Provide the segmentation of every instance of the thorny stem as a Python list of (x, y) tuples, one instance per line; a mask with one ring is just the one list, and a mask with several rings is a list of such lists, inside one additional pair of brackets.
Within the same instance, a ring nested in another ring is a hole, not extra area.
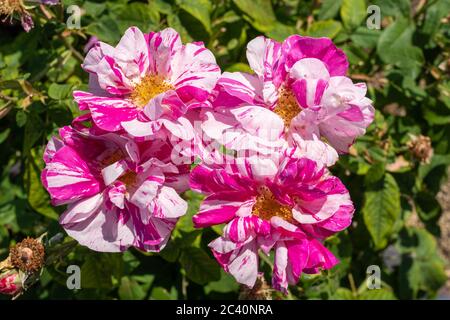
[(188, 282), (185, 275), (183, 273), (182, 277), (182, 281), (181, 286), (182, 294), (185, 300), (186, 298), (187, 300), (187, 290)]
[(13, 102), (17, 100), (16, 98), (10, 97), (6, 95), (0, 93), (0, 99), (7, 100), (9, 102)]
[(62, 40), (64, 44), (74, 56), (76, 58), (81, 62), (85, 61), (84, 60), (84, 57), (69, 43), (65, 37), (60, 34), (57, 36)]
[(349, 273), (348, 275), (348, 279), (350, 283), (351, 289), (354, 296), (358, 295), (357, 294), (357, 290), (354, 279), (352, 273)]
[(43, 4), (42, 3), (39, 7), (42, 13), (43, 13), (47, 20), (51, 20), (53, 18), (53, 14), (47, 10)]
[[(274, 267), (274, 266), (272, 262), (267, 256), (266, 254), (265, 254), (261, 251), (258, 252), (260, 258), (266, 263), (267, 263), (273, 271)], [(288, 287), (287, 292), (287, 297), (285, 297), (289, 300), (294, 300), (293, 296)]]
[[(63, 41), (64, 44), (67, 48), (72, 54), (73, 56), (82, 62), (84, 61), (84, 59), (83, 55), (78, 52), (67, 40), (62, 34), (58, 34), (58, 38)], [(54, 18), (54, 17), (53, 13), (52, 13), (46, 9), (44, 5), (40, 5), (40, 9), (44, 15), (47, 21), (49, 21)]]

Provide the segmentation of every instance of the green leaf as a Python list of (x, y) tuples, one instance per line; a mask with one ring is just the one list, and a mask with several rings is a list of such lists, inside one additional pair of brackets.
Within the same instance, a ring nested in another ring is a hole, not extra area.
[(191, 247), (191, 246), (195, 247), (199, 247), (201, 239), (202, 231), (203, 230), (196, 229), (196, 230), (189, 232), (180, 231), (181, 238), (177, 238), (176, 240), (180, 248)]
[(158, 27), (159, 21), (159, 13), (151, 6), (147, 4), (135, 2), (127, 5), (117, 17), (120, 30), (124, 31), (130, 27), (135, 26), (139, 28), (142, 32), (147, 33), (154, 30)]
[(16, 114), (16, 122), (19, 127), (23, 127), (26, 124), (27, 120), (27, 113), (22, 110), (19, 110)]
[(180, 262), (182, 266), (186, 272), (186, 276), (191, 280), (201, 285), (204, 285), (212, 281), (216, 281), (220, 279), (220, 269), (218, 265), (215, 261), (210, 258), (206, 252), (199, 248), (193, 247), (186, 247), (182, 252), (180, 258)]
[(168, 15), (172, 13), (172, 9), (170, 5), (162, 0), (152, 0), (154, 1), (150, 2), (153, 7), (161, 13)]
[(314, 23), (308, 28), (307, 33), (308, 36), (317, 37), (324, 37), (333, 38), (339, 33), (342, 28), (342, 26), (340, 22), (332, 20), (327, 20), (323, 21), (319, 21)]
[[(402, 238), (402, 246), (405, 253), (402, 257), (402, 263), (400, 267), (400, 273), (402, 284), (402, 293), (407, 297), (416, 298), (420, 290), (433, 294), (444, 284), (447, 279), (445, 271), (445, 264), (442, 260), (437, 252), (437, 246), (435, 238), (428, 232), (424, 229), (410, 228), (406, 237)], [(412, 293), (410, 297), (406, 289)]]
[(421, 164), (419, 168), (417, 177), (419, 181), (423, 180), (433, 169), (439, 166), (446, 165), (450, 165), (450, 155), (446, 155), (434, 154), (432, 158), (430, 164)]
[(379, 181), (384, 177), (385, 171), (385, 163), (383, 162), (377, 162), (371, 166), (365, 177), (364, 181), (366, 185), (370, 185), (375, 183)]
[(270, 0), (233, 0), (237, 7), (244, 13), (250, 17), (250, 23), (258, 30), (262, 32), (266, 32), (272, 30), (277, 21), (275, 14), (273, 10), (272, 5)]
[(62, 100), (67, 98), (71, 95), (73, 86), (70, 84), (61, 84), (53, 83), (49, 86), (48, 90), (48, 94), (50, 98), (57, 100)]
[(365, 18), (367, 14), (366, 12), (367, 8), (365, 0), (343, 0), (342, 5), (340, 11), (341, 18), (345, 27), (350, 30), (354, 29), (361, 25)]
[(370, 49), (376, 47), (379, 38), (381, 34), (380, 30), (373, 29), (373, 30), (369, 29), (366, 27), (360, 27), (353, 31), (350, 37), (354, 44), (361, 47)]
[(140, 265), (140, 261), (130, 252), (132, 251), (125, 251), (123, 254), (123, 261), (124, 273), (126, 273), (128, 274), (132, 272)]
[(424, 112), (424, 117), (429, 124), (432, 125), (446, 125), (450, 124), (450, 115), (447, 115), (439, 114), (428, 109), (425, 109)]
[(37, 212), (49, 218), (54, 220), (58, 220), (59, 215), (54, 209), (50, 202), (50, 198), (47, 192), (42, 185), (40, 177), (41, 171), (44, 167), (41, 154), (36, 151), (35, 149), (31, 149), (28, 157), (26, 163), (24, 178), (25, 187), (28, 201), (31, 207)]
[(399, 17), (396, 21), (383, 31), (378, 41), (377, 48), (377, 53), (383, 62), (397, 65), (405, 71), (405, 74), (414, 78), (417, 76), (424, 61), (423, 54), (421, 49), (412, 45), (412, 36), (415, 30), (414, 26), (407, 18)]
[(172, 263), (176, 261), (177, 261), (178, 258), (180, 254), (180, 249), (178, 244), (173, 238), (172, 241), (169, 241), (165, 248), (160, 252), (160, 256), (167, 261)]
[(252, 73), (253, 71), (248, 64), (240, 62), (236, 63), (235, 63), (226, 68), (225, 71), (230, 72), (243, 72)]
[(318, 16), (320, 20), (324, 20), (333, 18), (337, 15), (342, 4), (343, 0), (324, 0), (322, 3)]
[(331, 299), (336, 300), (355, 300), (355, 296), (353, 295), (352, 291), (346, 288), (338, 288), (334, 293), (331, 298)]
[(180, 218), (177, 224), (177, 229), (187, 232), (195, 231), (192, 220), (192, 216), (198, 212), (200, 204), (204, 197), (202, 194), (189, 190), (183, 194), (183, 198), (188, 202), (188, 210), (186, 214)]
[(411, 1), (409, 0), (371, 0), (370, 3), (371, 4), (379, 6), (382, 16), (396, 16), (394, 17), (401, 16), (408, 17), (410, 16), (411, 6)]
[(31, 112), (28, 116), (27, 122), (26, 122), (24, 135), (23, 148), (24, 153), (27, 153), (39, 139), (42, 135), (43, 122), (39, 116), (35, 112)]
[(6, 129), (0, 133), (0, 144), (4, 142), (8, 137), (11, 131), (11, 130), (12, 129), (8, 128)]
[(226, 293), (235, 291), (239, 289), (239, 285), (234, 278), (234, 277), (227, 273), (225, 273), (222, 269), (220, 270), (221, 274), (220, 280), (211, 282), (207, 285), (205, 286), (205, 290), (206, 294), (208, 294), (213, 291), (222, 293)]
[(282, 41), (291, 35), (296, 33), (296, 28), (293, 26), (291, 26), (276, 22), (271, 28), (271, 29), (266, 32), (268, 37), (269, 37), (277, 41)]
[(7, 228), (2, 225), (0, 225), (0, 256), (3, 256), (8, 255), (9, 251), (9, 233)]
[(102, 14), (106, 8), (106, 4), (104, 3), (97, 3), (90, 1), (85, 1), (83, 4), (83, 9), (85, 10), (86, 14), (96, 17)]
[(112, 45), (116, 44), (120, 38), (122, 33), (119, 27), (117, 19), (106, 15), (103, 15), (99, 20), (94, 22), (90, 24), (86, 27), (86, 31), (88, 34), (96, 36), (100, 40)]
[(400, 202), (400, 195), (399, 188), (393, 176), (387, 173), (384, 178), (380, 183), (366, 191), (364, 199), (364, 205), (362, 211), (365, 224), (371, 235), (376, 248), (379, 249), (384, 248), (387, 244), (395, 223), (399, 219), (401, 211)]
[(429, 191), (421, 191), (417, 193), (416, 198), (417, 207), (417, 212), (422, 221), (429, 221), (440, 216), (442, 210), (440, 205), (436, 198), (435, 194)]
[(177, 294), (176, 289), (172, 287), (170, 292), (166, 289), (162, 287), (156, 287), (152, 289), (151, 298), (153, 300), (176, 300), (177, 298)]
[(112, 289), (114, 282), (121, 278), (122, 270), (122, 255), (117, 253), (96, 253), (90, 252), (81, 268), (81, 288), (103, 289)]
[(379, 288), (381, 289), (377, 289), (367, 290), (361, 293), (358, 298), (360, 300), (396, 300), (396, 298), (392, 291), (388, 290), (389, 289)]
[(174, 14), (167, 15), (168, 25), (178, 31), (183, 42), (189, 42), (193, 41), (192, 37), (189, 34), (186, 29), (182, 24), (178, 16)]
[(212, 30), (211, 25), (210, 15), (212, 8), (211, 4), (209, 0), (176, 0), (177, 4), (180, 8), (184, 10), (197, 19), (203, 26), (207, 32), (211, 34)]
[(437, 33), (440, 25), (442, 24), (442, 19), (447, 15), (450, 10), (450, 2), (447, 0), (439, 0), (441, 1), (436, 1), (431, 5), (427, 9), (425, 18), (421, 30), (423, 33), (428, 35), (431, 37)]

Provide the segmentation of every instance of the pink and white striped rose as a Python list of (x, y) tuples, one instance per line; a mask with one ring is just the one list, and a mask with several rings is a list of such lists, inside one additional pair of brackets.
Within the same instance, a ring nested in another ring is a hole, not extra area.
[(326, 38), (313, 38), (293, 35), (281, 43), (260, 36), (249, 42), (247, 49), (247, 58), (254, 74), (239, 72), (224, 72), (219, 80), (214, 93), (213, 110), (205, 111), (203, 117), (205, 121), (203, 128), (207, 135), (219, 140), (229, 148), (238, 149), (243, 148), (243, 140), (248, 148), (268, 153), (267, 149), (282, 148), (286, 145), (309, 149), (313, 148), (324, 157), (315, 159), (329, 166), (335, 163), (338, 157), (336, 152), (345, 153), (357, 137), (364, 134), (366, 129), (373, 119), (374, 111), (370, 99), (366, 98), (366, 86), (362, 83), (354, 84), (346, 75), (348, 64), (345, 54), (333, 44), (331, 40)]
[(60, 222), (69, 235), (82, 244), (96, 251), (109, 252), (123, 251), (132, 246), (147, 251), (159, 251), (165, 246), (178, 219), (186, 213), (187, 204), (177, 193), (188, 189), (188, 178), (189, 166), (185, 165), (176, 166), (170, 162), (171, 149), (167, 141), (157, 140), (137, 143), (130, 137), (104, 131), (95, 126), (88, 128), (82, 126), (81, 122), (74, 120), (74, 127), (64, 127), (59, 130), (60, 137), (53, 137), (48, 143), (44, 156), (46, 166), (41, 175), (42, 182), (49, 193), (54, 205), (68, 205), (66, 210), (60, 218)]
[(233, 164), (221, 165), (200, 165), (193, 169), (190, 180), (191, 188), (206, 195), (197, 214), (193, 218), (194, 225), (199, 228), (225, 224), (222, 236), (209, 244), (214, 255), (223, 268), (234, 276), (237, 281), (251, 287), (255, 284), (258, 272), (258, 254), (259, 250), (266, 254), (273, 249), (275, 253), (275, 257), (272, 284), (274, 288), (286, 292), (288, 284), (296, 284), (302, 273), (316, 273), (321, 269), (330, 269), (339, 261), (322, 245), (322, 240), (333, 234), (346, 228), (350, 225), (354, 210), (348, 191), (339, 179), (330, 175), (325, 167), (309, 159), (292, 157), (286, 153), (280, 164), (249, 158)]
[(73, 96), (82, 110), (90, 110), (93, 120), (98, 127), (106, 131), (117, 132), (124, 130), (135, 137), (148, 137), (163, 131), (180, 139), (187, 140), (193, 139), (193, 131), (192, 124), (185, 116), (188, 111), (208, 103), (208, 98), (220, 75), (220, 69), (216, 63), (214, 55), (200, 42), (182, 44), (179, 34), (175, 30), (168, 28), (161, 31), (144, 34), (136, 27), (130, 27), (115, 48), (103, 42), (98, 42), (88, 53), (82, 66), (90, 74), (89, 83), (89, 92), (75, 91)]

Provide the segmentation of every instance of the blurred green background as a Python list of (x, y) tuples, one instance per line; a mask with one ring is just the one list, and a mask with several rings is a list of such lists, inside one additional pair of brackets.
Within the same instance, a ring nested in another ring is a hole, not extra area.
[[(52, 207), (39, 179), (43, 147), (59, 126), (68, 125), (79, 112), (71, 97), (73, 89), (87, 89), (87, 75), (80, 67), (87, 43), (92, 36), (114, 45), (129, 26), (138, 26), (143, 32), (156, 31), (171, 26), (181, 34), (183, 41), (202, 41), (215, 55), (223, 71), (249, 71), (245, 56), (247, 42), (261, 34), (280, 41), (292, 34), (329, 37), (346, 52), (350, 62), (350, 76), (353, 80), (366, 82), (376, 110), (376, 116), (366, 135), (358, 140), (349, 155), (343, 156), (333, 170), (347, 185), (356, 206), (354, 222), (347, 230), (327, 240), (326, 244), (342, 261), (337, 267), (320, 275), (304, 276), (298, 286), (290, 287), (290, 294), (286, 297), (262, 287), (266, 294), (276, 299), (387, 299), (450, 298), (448, 281), (450, 245), (450, 192), (446, 172), (450, 159), (450, 49), (450, 0), (390, 0), (334, 0), (312, 1), (228, 0), (68, 1), (56, 6), (35, 6), (29, 10), (36, 26), (27, 34), (16, 20), (0, 24), (0, 260), (7, 256), (9, 246), (27, 236), (38, 236), (47, 231), (51, 236), (63, 231), (56, 220), (63, 209)], [(220, 228), (194, 230), (190, 218), (196, 212), (201, 196), (188, 191), (184, 196), (189, 202), (189, 213), (181, 219), (167, 248), (160, 254), (146, 254), (133, 249), (122, 254), (96, 253), (79, 246), (44, 271), (40, 281), (21, 298), (29, 299), (235, 299), (245, 294), (232, 278), (221, 271), (206, 246), (221, 232)], [(80, 265), (82, 273), (82, 290), (72, 291), (66, 288), (66, 267), (73, 264)], [(382, 289), (369, 291), (366, 285), (367, 267), (375, 264), (381, 268)], [(370, 4), (380, 8), (380, 29), (368, 29), (366, 22), (375, 17), (366, 11)], [(66, 23), (76, 8), (69, 5), (77, 5), (81, 13), (80, 28), (69, 29)], [(270, 282), (271, 258), (260, 262), (266, 278)]]

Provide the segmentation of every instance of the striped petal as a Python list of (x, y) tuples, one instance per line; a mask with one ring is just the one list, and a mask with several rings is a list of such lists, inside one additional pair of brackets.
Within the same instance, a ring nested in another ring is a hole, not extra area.
[(64, 146), (55, 153), (51, 162), (47, 163), (47, 167), (43, 170), (41, 178), (44, 185), (52, 197), (52, 202), (56, 205), (68, 203), (93, 195), (99, 192), (100, 188), (100, 184), (93, 175), (87, 163), (70, 147)]
[(321, 100), (321, 108), (319, 118), (319, 128), (321, 133), (336, 150), (341, 153), (345, 153), (357, 137), (365, 134), (366, 129), (374, 119), (374, 110), (371, 100), (365, 97), (367, 90), (365, 84), (353, 84), (349, 78), (343, 77), (332, 77), (330, 80)]
[(216, 62), (214, 55), (202, 44), (196, 43), (188, 43), (175, 53), (171, 61), (171, 70), (172, 72), (170, 80), (171, 84), (175, 86), (177, 92), (181, 99), (186, 102), (193, 100), (200, 101), (205, 101), (215, 86), (220, 76), (220, 69)]
[(262, 93), (263, 88), (262, 83), (257, 76), (240, 72), (224, 72), (221, 76), (218, 82), (219, 88), (227, 93), (229, 97), (225, 98), (222, 94), (217, 98), (215, 104), (219, 106), (233, 107), (237, 106), (236, 99), (240, 100), (240, 104), (244, 103), (254, 105), (264, 105)]
[(247, 285), (249, 287), (253, 287), (256, 281), (258, 270), (258, 260), (257, 247), (254, 241), (251, 241), (245, 244), (239, 246), (222, 238), (219, 238), (209, 244), (215, 257), (224, 269), (225, 271), (229, 273), (235, 278), (237, 282)]
[(147, 37), (149, 46), (150, 66), (150, 70), (155, 74), (157, 74), (163, 77), (169, 76), (171, 73), (171, 67), (170, 62), (172, 57), (176, 51), (181, 49), (182, 45), (180, 37), (178, 33), (174, 29), (170, 28), (167, 28), (159, 32), (153, 32), (149, 33)]
[(345, 53), (334, 45), (331, 39), (325, 38), (316, 38), (294, 35), (287, 38), (282, 45), (283, 56), (285, 57), (287, 68), (290, 68), (299, 60), (307, 58), (313, 58), (321, 60), (326, 65), (327, 69), (331, 76), (342, 76), (346, 74), (348, 67), (348, 61)]
[(284, 64), (284, 60), (281, 54), (281, 44), (273, 40), (260, 36), (249, 42), (247, 46), (247, 59), (251, 68), (258, 76), (263, 83), (262, 94), (264, 100), (267, 105), (271, 106), (275, 104), (278, 98), (278, 89), (284, 80), (286, 75)]
[(75, 239), (81, 244), (95, 251), (106, 252), (120, 252), (125, 250), (133, 244), (134, 238), (131, 226), (131, 220), (124, 224), (116, 211), (108, 211), (103, 204), (103, 194), (98, 194), (90, 198), (79, 201), (69, 206), (61, 217), (60, 222), (70, 237)]
[(74, 100), (80, 105), (80, 108), (88, 108), (91, 112), (92, 118), (95, 124), (100, 128), (107, 131), (118, 131), (122, 129), (121, 124), (123, 122), (130, 121), (136, 118), (138, 114), (138, 111), (132, 103), (124, 99), (111, 97), (100, 97), (92, 95), (92, 94), (80, 91), (74, 91)]
[(320, 60), (312, 58), (305, 58), (295, 63), (290, 71), (290, 77), (295, 80), (292, 86), (292, 90), (299, 104), (303, 108), (310, 108), (319, 105), (324, 91), (330, 77), (328, 72), (324, 64)]

